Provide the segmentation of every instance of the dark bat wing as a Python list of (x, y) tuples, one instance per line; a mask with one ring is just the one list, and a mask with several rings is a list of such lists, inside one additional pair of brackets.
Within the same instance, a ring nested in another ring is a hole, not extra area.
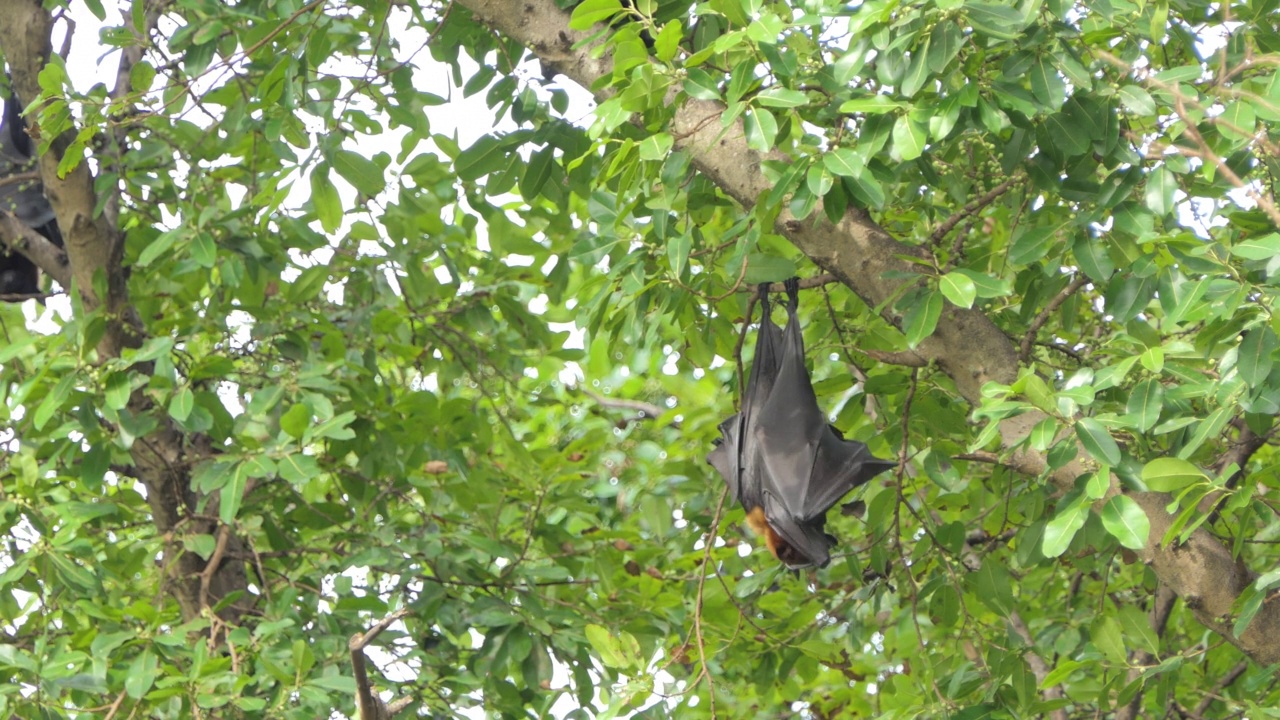
[(818, 404), (804, 361), (803, 340), (796, 312), (797, 302), (795, 284), (791, 283), (787, 326), (781, 343), (781, 362), (769, 396), (759, 414), (760, 420), (747, 430), (751, 434), (746, 443), (760, 460), (759, 480), (762, 488), (765, 517), (770, 526), (806, 562), (786, 563), (792, 567), (826, 564), (835, 539), (824, 531), (825, 513), (847, 493), (895, 464), (874, 457), (863, 443), (843, 439), (827, 422)]
[(782, 334), (770, 316), (770, 307), (766, 283), (760, 289), (760, 303), (762, 307), (762, 317), (752, 367), (743, 395), (741, 411), (719, 424), (721, 436), (707, 459), (722, 475), (734, 496), (748, 510), (762, 505), (759, 460), (747, 445), (750, 429), (757, 420), (771, 393), (778, 372)]
[[(0, 124), (0, 178), (9, 179), (16, 175), (32, 173), (36, 170), (36, 158), (21, 115), (21, 103), (13, 93), (5, 101), (3, 120)], [(54, 212), (44, 193), (39, 179), (31, 178), (0, 184), (0, 210), (13, 213), (27, 226), (34, 229), (40, 229), (54, 220)]]

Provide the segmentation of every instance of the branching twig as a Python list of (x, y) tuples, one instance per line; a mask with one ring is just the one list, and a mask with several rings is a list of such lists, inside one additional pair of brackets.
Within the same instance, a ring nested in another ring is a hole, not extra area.
[(1028, 361), (1034, 343), (1038, 332), (1062, 303), (1082, 287), (1089, 282), (1089, 278), (1081, 273), (1048, 302), (1032, 321), (1021, 342), (1020, 349), (1020, 360), (1024, 363)]
[[(582, 392), (603, 407), (612, 409), (635, 411), (640, 415), (631, 420), (654, 419), (665, 413), (664, 409), (654, 404), (638, 400), (605, 397), (583, 388)], [(678, 425), (673, 422), (673, 426)]]
[[(798, 285), (799, 289), (810, 289), (819, 287), (830, 284), (836, 284), (841, 281), (828, 272), (820, 275), (800, 279)], [(786, 287), (784, 283), (771, 283), (767, 291), (771, 293), (781, 293), (786, 291)], [(757, 293), (758, 286), (752, 286), (738, 291), (743, 292)]]
[(1197, 705), (1193, 712), (1195, 717), (1203, 717), (1214, 701), (1220, 699), (1221, 692), (1235, 682), (1248, 668), (1250, 664), (1248, 660), (1242, 660), (1219, 679), (1214, 686)]
[(939, 242), (955, 228), (962, 221), (993, 202), (997, 198), (1007, 192), (1015, 185), (1021, 182), (1022, 177), (1016, 176), (1008, 179), (983, 195), (967, 204), (959, 211), (950, 217), (931, 233), (930, 239), (931, 245)]
[(364, 650), (373, 640), (391, 625), (408, 614), (408, 608), (402, 608), (381, 620), (365, 633), (353, 635), (349, 641), (349, 649), (353, 672), (357, 687), (356, 701), (360, 720), (390, 720), (393, 716), (412, 702), (413, 698), (400, 698), (388, 705), (372, 692), (365, 665), (367, 661)]

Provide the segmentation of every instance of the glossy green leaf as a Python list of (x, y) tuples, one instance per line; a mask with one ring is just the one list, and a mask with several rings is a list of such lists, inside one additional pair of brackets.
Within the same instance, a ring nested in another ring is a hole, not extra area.
[(1077, 496), (1059, 509), (1055, 516), (1048, 523), (1045, 527), (1041, 550), (1044, 556), (1050, 558), (1058, 557), (1064, 553), (1079, 530), (1083, 527), (1089, 512), (1089, 505), (1084, 496)]
[(1236, 368), (1242, 379), (1251, 386), (1257, 387), (1267, 379), (1274, 364), (1274, 352), (1280, 343), (1269, 325), (1262, 325), (1247, 332), (1239, 346)]
[(908, 310), (903, 322), (903, 331), (906, 336), (908, 347), (914, 348), (926, 338), (930, 336), (935, 330), (943, 309), (943, 297), (941, 293), (930, 290), (925, 293), (923, 297)]
[(1207, 480), (1205, 474), (1196, 466), (1182, 459), (1165, 457), (1154, 459), (1145, 465), (1142, 472), (1142, 479), (1149, 489), (1158, 492), (1175, 492), (1190, 484)]
[(1143, 432), (1149, 431), (1158, 421), (1163, 408), (1164, 388), (1157, 379), (1146, 379), (1136, 384), (1130, 392), (1126, 405), (1126, 411), (1133, 419), (1136, 428)]
[(1117, 465), (1121, 462), (1121, 453), (1119, 447), (1105, 427), (1094, 418), (1088, 417), (1078, 420), (1075, 424), (1076, 434), (1084, 448), (1098, 461), (1112, 466)]
[(1104, 527), (1123, 546), (1132, 550), (1141, 550), (1146, 546), (1150, 529), (1149, 519), (1135, 501), (1124, 495), (1115, 495), (1105, 504), (1100, 514), (1100, 518)]
[(330, 160), (337, 173), (364, 195), (371, 196), (379, 193), (385, 188), (385, 180), (382, 169), (376, 163), (360, 154), (347, 150), (339, 150), (334, 153)]
[(971, 307), (977, 296), (977, 288), (971, 278), (961, 273), (953, 271), (939, 278), (939, 289), (947, 300), (958, 307), (965, 308)]

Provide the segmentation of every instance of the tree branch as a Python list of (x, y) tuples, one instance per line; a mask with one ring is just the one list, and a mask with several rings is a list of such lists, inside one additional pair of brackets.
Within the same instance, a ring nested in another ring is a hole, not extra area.
[(400, 698), (389, 705), (385, 703), (373, 692), (366, 668), (367, 658), (363, 651), (374, 639), (394, 623), (409, 614), (407, 608), (402, 608), (379, 621), (365, 633), (353, 635), (349, 641), (349, 650), (354, 676), (357, 686), (356, 704), (361, 720), (388, 720), (413, 701), (411, 698)]
[(26, 257), (64, 288), (69, 290), (71, 286), (71, 274), (65, 250), (27, 226), (11, 213), (0, 213), (0, 248), (5, 247)]

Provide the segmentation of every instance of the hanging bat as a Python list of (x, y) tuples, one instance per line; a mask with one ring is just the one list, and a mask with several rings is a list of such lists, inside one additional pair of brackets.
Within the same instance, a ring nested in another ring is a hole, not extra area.
[(763, 537), (771, 553), (791, 569), (827, 565), (836, 538), (825, 532), (826, 512), (850, 491), (897, 464), (874, 457), (863, 443), (846, 439), (828, 423), (819, 407), (804, 361), (803, 340), (796, 311), (798, 306), (798, 278), (786, 282), (789, 297), (787, 326), (784, 333), (771, 321), (767, 283), (760, 286), (760, 303), (763, 310), (755, 357), (739, 413), (720, 423), (721, 435), (707, 459), (725, 479), (731, 491), (747, 511), (747, 523), (756, 534)]

